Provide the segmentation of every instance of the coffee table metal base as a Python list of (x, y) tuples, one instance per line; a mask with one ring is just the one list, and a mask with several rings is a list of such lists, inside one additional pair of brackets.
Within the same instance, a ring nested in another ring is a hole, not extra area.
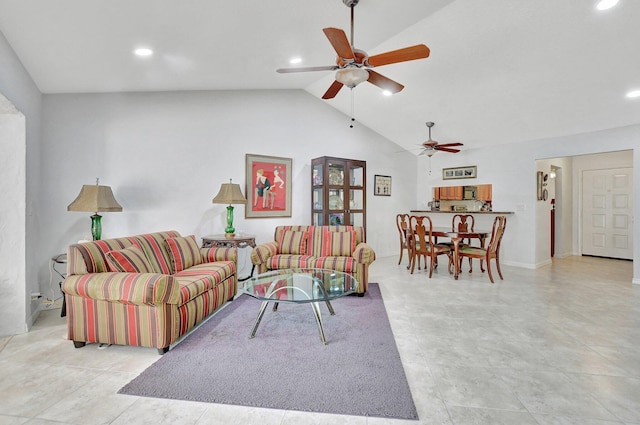
[[(328, 344), (325, 337), (319, 301), (309, 303), (313, 311), (319, 331), (321, 341), (324, 345)], [(277, 298), (272, 301), (263, 301), (249, 338), (250, 339), (254, 338), (263, 316), (269, 302), (274, 302), (273, 311), (277, 311), (278, 304), (278, 300)], [(305, 292), (294, 286), (283, 286), (273, 291), (270, 295), (272, 296), (281, 290), (291, 289)], [(335, 312), (329, 300), (324, 300), (327, 306), (331, 315), (335, 315)]]

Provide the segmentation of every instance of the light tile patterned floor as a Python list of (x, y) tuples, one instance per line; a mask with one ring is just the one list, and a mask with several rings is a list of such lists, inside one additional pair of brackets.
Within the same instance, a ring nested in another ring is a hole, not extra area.
[(0, 400), (0, 424), (189, 424), (200, 425), (223, 424), (343, 424), (366, 425), (398, 424), (479, 425), (585, 425), (640, 424), (640, 285), (631, 285), (632, 262), (580, 257), (555, 259), (552, 266), (532, 270), (503, 266), (505, 280), (492, 285), (476, 266), (471, 276), (465, 269), (458, 282), (442, 269), (430, 280), (423, 270), (411, 276), (395, 257), (378, 259), (371, 268), (371, 281), (379, 282), (419, 414), (419, 422), (284, 411), (134, 397), (115, 394), (118, 389), (159, 358), (155, 349), (112, 346), (101, 350), (95, 343), (78, 350), (65, 337), (65, 323), (56, 310), (43, 312), (30, 333), (0, 340)]

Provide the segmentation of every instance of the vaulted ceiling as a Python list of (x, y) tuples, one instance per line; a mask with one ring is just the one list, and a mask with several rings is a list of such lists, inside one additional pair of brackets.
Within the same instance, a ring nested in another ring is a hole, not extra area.
[[(379, 88), (367, 83), (340, 92), (335, 99), (323, 101), (345, 113), (345, 125), (350, 125), (351, 107), (357, 121), (417, 154), (416, 146), (427, 139), (426, 121), (434, 121), (433, 138), (443, 143), (459, 141), (466, 145), (463, 149), (580, 133), (640, 123), (640, 98), (625, 98), (627, 91), (640, 89), (640, 0), (621, 0), (617, 6), (607, 11), (596, 11), (597, 0), (361, 0), (355, 8), (355, 46), (371, 55), (424, 42), (432, 51), (428, 59), (377, 67), (376, 71), (405, 85), (403, 92), (384, 97)], [(321, 28), (337, 27), (349, 32), (350, 12), (341, 0), (303, 0), (233, 1), (209, 0), (0, 0), (0, 28), (42, 93), (198, 90), (304, 89), (319, 99), (333, 81), (333, 71), (280, 74), (275, 69), (288, 67), (291, 57), (302, 57), (301, 66), (333, 65), (336, 55)], [(137, 47), (150, 47), (155, 53), (148, 57), (137, 57), (131, 53)]]

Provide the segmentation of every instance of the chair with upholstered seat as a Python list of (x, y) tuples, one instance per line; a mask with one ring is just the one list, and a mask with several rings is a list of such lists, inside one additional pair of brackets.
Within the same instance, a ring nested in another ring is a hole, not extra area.
[[(457, 232), (463, 232), (474, 231), (475, 220), (473, 215), (467, 214), (455, 214), (452, 219), (452, 231)], [(460, 246), (471, 246), (471, 239), (464, 239), (460, 241)], [(472, 260), (473, 259), (469, 258), (469, 272), (473, 271), (472, 270)], [(481, 262), (481, 270), (484, 271), (482, 264), (482, 259)], [(460, 265), (461, 268), (461, 262)]]
[(409, 260), (409, 264), (407, 265), (407, 269), (409, 269), (411, 264), (411, 256), (410, 245), (408, 242), (409, 230), (409, 214), (397, 214), (396, 219), (396, 223), (399, 234), (400, 246), (400, 254), (398, 264), (401, 264), (403, 256), (404, 250), (407, 250), (407, 256)]
[(501, 242), (506, 226), (506, 216), (497, 216), (493, 223), (491, 238), (487, 247), (483, 248), (470, 246), (463, 246), (459, 248), (458, 254), (461, 262), (464, 257), (471, 258), (477, 258), (486, 261), (487, 265), (487, 269), (490, 281), (494, 284), (494, 281), (491, 270), (490, 260), (494, 258), (500, 279), (503, 280), (503, 278), (500, 267), (499, 254)]
[(427, 265), (427, 257), (429, 260), (429, 277), (432, 277), (433, 270), (437, 265), (437, 257), (441, 255), (446, 255), (449, 260), (448, 268), (451, 274), (453, 263), (452, 254), (452, 250), (450, 246), (445, 244), (438, 244), (434, 242), (434, 238), (432, 234), (433, 225), (431, 219), (427, 216), (410, 216), (410, 223), (411, 236), (410, 240), (412, 257), (411, 258), (411, 273), (413, 274), (415, 267), (417, 261), (420, 270), (420, 258), (424, 258), (426, 269)]

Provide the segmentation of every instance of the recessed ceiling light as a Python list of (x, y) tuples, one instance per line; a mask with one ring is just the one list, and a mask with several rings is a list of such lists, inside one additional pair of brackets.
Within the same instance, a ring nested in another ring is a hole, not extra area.
[(148, 48), (138, 48), (134, 50), (134, 53), (138, 56), (151, 56), (153, 53), (154, 52), (150, 49)]
[(295, 57), (290, 60), (290, 64), (298, 64), (302, 62), (302, 58), (298, 57)]
[(619, 0), (603, 0), (599, 1), (596, 7), (597, 9), (602, 11), (605, 10), (609, 9), (613, 7), (617, 4)]
[(626, 95), (626, 97), (631, 98), (636, 98), (640, 97), (640, 90), (635, 90), (628, 92)]

